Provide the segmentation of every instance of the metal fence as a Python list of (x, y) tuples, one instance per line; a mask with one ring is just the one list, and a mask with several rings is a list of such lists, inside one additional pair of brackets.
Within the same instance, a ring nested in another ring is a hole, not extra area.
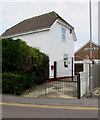
[(100, 73), (99, 75), (100, 67), (100, 63), (95, 63), (97, 64), (93, 64), (93, 86), (94, 90), (96, 87), (100, 87)]
[[(76, 75), (75, 78), (74, 76), (72, 81), (72, 71), (71, 68), (72, 70), (72, 64), (71, 66), (70, 61), (66, 63), (64, 62), (66, 61), (63, 60), (59, 61), (55, 61), (54, 64), (54, 79), (49, 80), (44, 83), (40, 85), (38, 85), (32, 89), (28, 95), (27, 94), (26, 92), (27, 97), (42, 97), (57, 98), (70, 98), (77, 97), (77, 79)], [(68, 76), (69, 74), (70, 78)], [(25, 97), (25, 94), (24, 95)]]
[(55, 80), (50, 82), (48, 81), (40, 85), (38, 85), (32, 89), (31, 90), (30, 92), (28, 91), (29, 94), (27, 94), (27, 91), (24, 95), (24, 96), (31, 97), (42, 97), (57, 98), (70, 98), (77, 97), (77, 86), (76, 84), (78, 83), (74, 82), (70, 82), (72, 81), (69, 79), (63, 79), (61, 80)]
[(54, 79), (57, 84), (58, 87), (60, 83), (60, 87), (63, 87), (62, 91), (61, 89), (61, 94), (64, 94), (65, 96), (76, 97), (77, 97), (77, 77), (75, 76), (74, 78), (73, 74), (74, 76), (73, 71), (73, 67), (72, 63), (73, 61), (72, 60), (74, 59), (70, 58), (66, 61), (67, 60), (55, 61), (54, 64)]
[[(78, 85), (77, 84), (78, 88), (78, 98), (80, 98), (85, 95), (85, 94), (91, 92), (89, 91), (90, 87), (89, 89), (90, 85), (90, 64), (89, 63), (85, 63), (84, 66), (84, 72), (79, 72), (77, 77), (77, 81)], [(99, 81), (100, 76), (99, 74), (100, 68), (100, 64), (99, 63), (96, 63), (92, 64), (93, 78), (93, 89), (98, 88), (96, 87), (100, 87), (100, 79)]]

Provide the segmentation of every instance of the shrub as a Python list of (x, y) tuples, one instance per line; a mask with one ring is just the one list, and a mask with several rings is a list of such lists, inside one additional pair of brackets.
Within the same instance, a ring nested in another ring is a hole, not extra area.
[(36, 80), (36, 84), (40, 84), (49, 79), (49, 60), (47, 56), (43, 55), (41, 59), (41, 63), (40, 61), (41, 64), (38, 65), (36, 69), (36, 74), (38, 77), (37, 82)]
[(3, 73), (2, 76), (2, 80), (3, 78), (2, 83), (2, 91), (3, 93), (7, 93), (10, 94), (8, 93), (16, 94), (20, 94), (23, 90), (23, 84), (19, 84), (20, 80), (21, 82), (22, 76), (21, 74), (7, 73)]
[(49, 77), (49, 60), (48, 56), (47, 56), (43, 53), (41, 53), (38, 49), (34, 48), (33, 48), (29, 46), (23, 41), (19, 39), (15, 40), (11, 39), (13, 38), (8, 38), (6, 39), (2, 39), (2, 69), (3, 72), (2, 77), (2, 91), (3, 93), (16, 94), (20, 94), (27, 89), (31, 88), (33, 85), (42, 83), (48, 79)]
[(34, 79), (35, 81), (34, 77), (35, 78), (34, 74), (31, 79), (28, 75), (24, 74), (12, 73), (3, 73), (2, 76), (3, 81), (2, 82), (2, 91), (3, 93), (14, 94), (19, 95), (24, 91), (30, 88), (35, 85)]
[(19, 40), (17, 40), (15, 41), (10, 38), (6, 39), (3, 39), (2, 42), (2, 68), (3, 72), (15, 71), (17, 69), (17, 65), (18, 67), (20, 63), (21, 52), (20, 54), (19, 48), (20, 48), (19, 44)]

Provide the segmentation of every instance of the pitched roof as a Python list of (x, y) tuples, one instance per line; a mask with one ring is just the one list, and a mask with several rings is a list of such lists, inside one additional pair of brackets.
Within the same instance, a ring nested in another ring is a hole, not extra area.
[[(76, 54), (86, 46), (89, 44), (90, 44), (90, 40), (88, 41), (82, 46), (73, 53)], [(94, 43), (95, 46), (100, 47), (100, 45), (96, 43), (93, 41), (92, 42), (92, 46)]]
[(63, 19), (56, 13), (55, 12), (51, 12), (49, 13), (48, 13), (38, 16), (28, 19), (25, 20), (12, 27), (4, 32), (1, 36), (4, 37), (10, 36), (14, 35), (28, 32), (32, 31), (39, 30), (46, 28), (50, 28), (54, 22), (58, 19), (62, 20), (64, 22), (68, 25), (73, 29), (75, 29)]

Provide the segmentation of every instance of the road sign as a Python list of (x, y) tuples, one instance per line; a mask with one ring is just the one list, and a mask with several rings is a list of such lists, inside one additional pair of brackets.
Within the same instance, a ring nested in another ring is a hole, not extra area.
[(90, 61), (91, 61), (95, 58), (92, 56), (89, 57)]

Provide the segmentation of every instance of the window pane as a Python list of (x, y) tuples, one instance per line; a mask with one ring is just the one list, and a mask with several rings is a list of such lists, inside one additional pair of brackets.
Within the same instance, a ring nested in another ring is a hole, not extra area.
[(62, 36), (62, 40), (66, 40), (66, 37), (63, 33)]
[(66, 31), (63, 27), (62, 30), (62, 34), (66, 34)]
[(62, 28), (62, 40), (66, 40), (66, 29)]

